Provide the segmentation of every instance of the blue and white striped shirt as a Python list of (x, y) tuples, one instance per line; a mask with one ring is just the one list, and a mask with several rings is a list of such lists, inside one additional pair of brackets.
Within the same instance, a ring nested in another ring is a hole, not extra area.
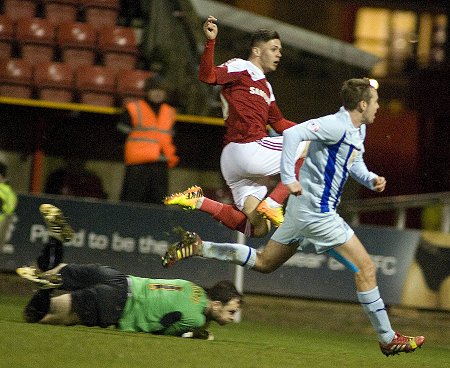
[(281, 179), (284, 184), (292, 183), (296, 180), (294, 171), (296, 151), (300, 141), (311, 141), (306, 159), (300, 171), (300, 183), (302, 187), (302, 194), (300, 198), (300, 205), (306, 210), (317, 212), (334, 212), (339, 203), (344, 185), (349, 175), (353, 177), (356, 181), (372, 190), (373, 188), (372, 180), (378, 176), (366, 168), (363, 158), (366, 127), (363, 123), (359, 129), (353, 125), (349, 114), (342, 106), (337, 113), (304, 122), (288, 129), (283, 132), (284, 137), (281, 164)]

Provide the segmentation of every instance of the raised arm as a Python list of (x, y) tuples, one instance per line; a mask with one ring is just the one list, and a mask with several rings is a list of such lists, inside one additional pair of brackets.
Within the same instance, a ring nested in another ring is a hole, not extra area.
[(201, 57), (200, 65), (199, 70), (199, 80), (205, 83), (211, 84), (215, 84), (217, 80), (214, 63), (214, 54), (215, 40), (217, 36), (218, 32), (218, 27), (214, 22), (218, 20), (214, 17), (210, 15), (203, 25), (203, 30), (207, 39), (203, 53)]
[(204, 33), (208, 40), (215, 40), (217, 36), (218, 32), (218, 28), (216, 23), (214, 23), (218, 21), (217, 20), (214, 16), (208, 16), (207, 20), (204, 22), (203, 27)]

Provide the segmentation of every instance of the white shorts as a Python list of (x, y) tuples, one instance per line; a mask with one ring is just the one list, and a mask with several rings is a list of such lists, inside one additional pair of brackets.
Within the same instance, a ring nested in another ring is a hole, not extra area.
[(283, 224), (276, 230), (271, 239), (283, 244), (290, 244), (296, 242), (303, 248), (309, 243), (313, 244), (317, 253), (322, 253), (340, 245), (348, 241), (354, 234), (353, 230), (336, 212), (324, 213), (309, 211), (301, 208), (298, 203), (299, 197), (290, 196), (286, 210)]
[[(254, 142), (246, 143), (230, 143), (225, 146), (221, 154), (221, 158), (220, 162), (222, 174), (233, 195), (235, 205), (242, 211), (246, 197), (252, 195), (260, 200), (264, 199), (267, 193), (267, 177), (280, 174), (280, 167), (283, 138), (281, 135), (274, 137), (266, 137)], [(306, 147), (307, 142), (301, 142), (297, 151), (297, 159), (301, 156)]]

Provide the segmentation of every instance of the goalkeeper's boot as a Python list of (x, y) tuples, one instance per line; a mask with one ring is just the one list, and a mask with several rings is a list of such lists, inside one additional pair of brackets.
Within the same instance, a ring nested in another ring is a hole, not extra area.
[(186, 258), (189, 258), (194, 256), (201, 255), (202, 240), (199, 235), (194, 232), (184, 231), (182, 234), (182, 239), (181, 241), (170, 246), (165, 254), (162, 258), (162, 265), (166, 268), (171, 266), (177, 262)]
[(166, 205), (178, 205), (185, 209), (196, 209), (197, 203), (200, 200), (204, 199), (202, 188), (198, 186), (193, 186), (184, 191), (179, 193), (175, 193), (171, 195), (166, 197), (162, 202)]
[(256, 210), (257, 212), (265, 218), (269, 220), (275, 227), (279, 227), (283, 222), (284, 221), (283, 208), (280, 204), (280, 206), (271, 206), (268, 202), (266, 197), (260, 204), (259, 204)]
[(399, 353), (403, 352), (407, 353), (412, 352), (419, 348), (423, 345), (425, 339), (424, 336), (418, 336), (414, 337), (401, 335), (400, 333), (396, 332), (394, 338), (390, 344), (384, 344), (380, 343), (380, 348), (383, 354), (387, 356), (399, 354)]
[(35, 267), (29, 266), (24, 266), (16, 270), (17, 274), (21, 277), (31, 281), (38, 285), (40, 289), (50, 289), (57, 288), (61, 286), (63, 282), (62, 278), (60, 274), (46, 273), (39, 272)]
[(43, 218), (45, 222), (50, 236), (62, 242), (66, 242), (71, 240), (73, 236), (73, 230), (68, 223), (61, 210), (55, 206), (48, 204), (41, 204), (39, 209)]

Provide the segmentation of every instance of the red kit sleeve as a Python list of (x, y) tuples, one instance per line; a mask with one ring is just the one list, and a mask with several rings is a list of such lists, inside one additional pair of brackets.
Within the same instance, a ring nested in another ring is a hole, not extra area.
[(271, 104), (269, 112), (269, 120), (268, 122), (276, 132), (280, 134), (285, 130), (291, 127), (296, 125), (297, 124), (284, 118), (280, 110), (275, 101)]
[(214, 52), (215, 40), (207, 40), (205, 46), (204, 51), (201, 57), (200, 65), (199, 70), (199, 80), (205, 83), (210, 84), (215, 84), (217, 80), (214, 63)]

